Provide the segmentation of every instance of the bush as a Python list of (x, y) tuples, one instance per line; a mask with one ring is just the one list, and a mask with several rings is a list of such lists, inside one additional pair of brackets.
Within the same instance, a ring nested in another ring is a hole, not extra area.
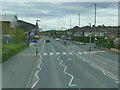
[(25, 44), (3, 44), (2, 49), (3, 53), (2, 51), (2, 62), (6, 61), (7, 60), (14, 55), (18, 53), (27, 47)]

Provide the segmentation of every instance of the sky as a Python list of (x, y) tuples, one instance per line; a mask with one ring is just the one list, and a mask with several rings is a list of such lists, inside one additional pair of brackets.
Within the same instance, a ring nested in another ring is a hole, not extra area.
[(70, 19), (71, 21), (71, 27), (78, 26), (79, 26), (79, 18), (78, 14), (80, 14), (80, 27), (87, 26), (90, 22), (93, 26), (94, 23), (95, 17), (95, 8), (94, 3), (96, 3), (96, 16), (97, 20), (96, 25), (101, 25), (103, 24), (107, 26), (117, 26), (118, 24), (118, 3), (116, 2), (9, 2), (5, 1), (7, 2), (2, 2), (2, 13), (15, 14), (17, 15), (19, 20), (23, 20), (29, 22), (33, 24), (36, 24), (36, 20), (40, 20), (39, 25), (39, 27), (43, 29), (43, 31), (48, 30), (54, 29), (55, 30), (61, 30), (63, 26), (63, 30), (69, 29), (70, 27)]

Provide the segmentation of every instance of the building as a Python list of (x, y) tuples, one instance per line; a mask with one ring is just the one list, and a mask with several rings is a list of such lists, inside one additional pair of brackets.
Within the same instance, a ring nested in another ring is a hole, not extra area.
[(18, 26), (23, 30), (25, 31), (23, 32), (27, 32), (36, 30), (36, 25), (32, 24), (22, 20), (18, 20)]
[(105, 37), (116, 37), (117, 36), (119, 31), (118, 28), (119, 27), (109, 27), (111, 26), (105, 27), (96, 27), (96, 29), (93, 27), (90, 28), (89, 26), (82, 27), (80, 28), (76, 26), (73, 28), (68, 30), (68, 32), (72, 33), (72, 35), (77, 36), (92, 36), (96, 35), (94, 36)]
[(5, 24), (7, 24), (10, 29), (11, 29), (15, 28), (18, 24), (17, 23), (18, 19), (17, 15), (7, 14), (1, 14), (2, 19), (1, 17), (0, 19), (0, 23), (1, 21), (2, 25)]

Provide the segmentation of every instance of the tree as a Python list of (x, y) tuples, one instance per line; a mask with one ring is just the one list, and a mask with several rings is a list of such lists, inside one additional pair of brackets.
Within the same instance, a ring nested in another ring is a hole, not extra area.
[(12, 39), (14, 43), (19, 43), (23, 42), (23, 41), (25, 38), (25, 34), (23, 30), (22, 31), (19, 27), (15, 27), (17, 28), (13, 29), (12, 34), (12, 36), (13, 34)]

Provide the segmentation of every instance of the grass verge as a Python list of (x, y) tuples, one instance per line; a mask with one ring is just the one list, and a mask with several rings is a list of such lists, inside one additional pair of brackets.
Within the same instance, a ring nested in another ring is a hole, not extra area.
[(27, 45), (25, 44), (3, 44), (2, 47), (2, 62), (5, 62), (6, 61), (13, 56), (21, 51), (27, 47)]

